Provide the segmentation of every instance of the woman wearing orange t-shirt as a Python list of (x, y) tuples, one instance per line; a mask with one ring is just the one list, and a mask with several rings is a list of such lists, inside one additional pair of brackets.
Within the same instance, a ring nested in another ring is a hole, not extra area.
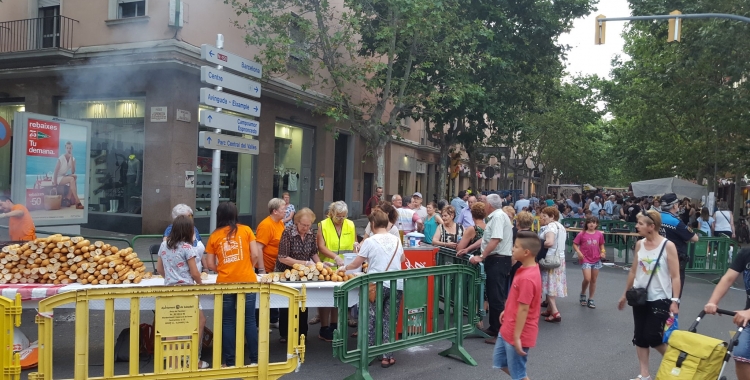
[[(269, 215), (258, 224), (256, 231), (256, 243), (262, 252), (265, 270), (259, 273), (269, 273), (273, 272), (277, 260), (280, 240), (285, 228), (283, 220), (286, 212), (287, 204), (283, 199), (277, 198), (272, 198), (268, 204)], [(270, 308), (270, 322), (272, 327), (279, 328), (279, 308)], [(256, 318), (258, 313), (256, 312)]]
[[(262, 269), (262, 256), (255, 242), (256, 238), (251, 228), (244, 225), (238, 224), (238, 213), (236, 205), (231, 202), (223, 202), (217, 209), (217, 227), (212, 233), (206, 245), (206, 262), (208, 269), (218, 272), (217, 283), (248, 283), (257, 282), (254, 268), (259, 265)], [(237, 296), (233, 294), (225, 294), (223, 298), (222, 333), (222, 361), (225, 366), (235, 366)], [(245, 298), (245, 342), (246, 348), (249, 353), (251, 363), (257, 363), (258, 357), (258, 340), (255, 319), (255, 304), (256, 294), (248, 293)]]

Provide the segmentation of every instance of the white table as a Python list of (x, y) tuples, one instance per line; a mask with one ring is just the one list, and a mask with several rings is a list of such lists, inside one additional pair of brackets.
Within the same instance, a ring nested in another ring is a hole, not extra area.
[[(42, 284), (19, 284), (13, 285), (7, 284), (0, 288), (0, 295), (13, 300), (16, 293), (21, 293), (23, 298), (22, 303), (24, 309), (37, 308), (40, 300), (56, 294), (85, 289), (112, 288), (126, 288), (156, 286), (163, 286), (164, 281), (161, 277), (144, 280), (137, 284), (85, 285), (77, 283), (63, 286)], [(334, 287), (342, 283), (326, 281), (319, 282), (315, 281), (307, 282), (280, 282), (279, 284), (297, 289), (306, 286), (306, 307), (334, 307)], [(288, 308), (288, 298), (271, 294), (271, 308)], [(214, 309), (214, 295), (209, 295), (201, 296), (200, 302), (203, 309)], [(154, 310), (155, 298), (141, 298), (140, 306), (141, 310)], [(115, 310), (130, 310), (130, 299), (116, 299), (115, 304)], [(356, 305), (358, 298), (358, 290), (351, 290), (349, 294), (349, 307)], [(104, 310), (104, 301), (90, 301), (90, 310)], [(208, 279), (204, 280), (204, 284), (211, 284), (216, 283), (216, 275), (209, 275)], [(61, 308), (72, 308), (76, 306), (73, 303), (61, 306)], [(259, 301), (256, 297), (256, 309), (259, 305)]]

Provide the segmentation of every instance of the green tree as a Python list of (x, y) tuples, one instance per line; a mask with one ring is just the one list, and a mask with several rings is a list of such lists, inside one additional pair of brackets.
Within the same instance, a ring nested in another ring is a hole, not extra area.
[(465, 29), (455, 27), (469, 23), (458, 18), (465, 3), (455, 0), (345, 0), (342, 9), (325, 0), (224, 0), (232, 6), (238, 17), (248, 16), (246, 20), (234, 22), (236, 26), (246, 31), (246, 44), (261, 46), (261, 53), (254, 58), (264, 65), (264, 72), (268, 75), (295, 78), (305, 90), (313, 90), (327, 95), (327, 103), (316, 105), (316, 111), (328, 116), (337, 125), (346, 124), (354, 132), (363, 137), (376, 161), (376, 183), (383, 186), (385, 180), (385, 146), (398, 132), (404, 109), (412, 108), (416, 98), (410, 85), (415, 79), (427, 75), (429, 68), (424, 62), (435, 60), (439, 56), (452, 56), (454, 40), (452, 31)]

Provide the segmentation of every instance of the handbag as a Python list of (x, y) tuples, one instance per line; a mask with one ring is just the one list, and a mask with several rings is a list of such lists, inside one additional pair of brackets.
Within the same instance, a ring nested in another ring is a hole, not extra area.
[(649, 278), (649, 280), (645, 288), (636, 287), (632, 287), (626, 291), (626, 297), (628, 305), (633, 306), (642, 306), (646, 304), (647, 300), (647, 290), (659, 265), (662, 256), (667, 242), (666, 238), (664, 241), (655, 265)]
[[(553, 253), (550, 257), (548, 254), (551, 249), (547, 248), (544, 257), (539, 260), (539, 265), (542, 269), (547, 270), (555, 269), (561, 266), (562, 263), (556, 248), (553, 251), (552, 249)], [(558, 242), (560, 232), (558, 231), (555, 238), (555, 247), (557, 247), (557, 240)], [(542, 239), (542, 247), (544, 247), (545, 239)]]
[[(375, 283), (370, 283), (368, 286), (368, 298), (371, 303), (375, 302), (377, 295), (377, 287)], [(397, 245), (389, 262), (385, 270), (387, 272), (393, 260), (394, 259), (400, 245), (400, 242), (397, 242)]]

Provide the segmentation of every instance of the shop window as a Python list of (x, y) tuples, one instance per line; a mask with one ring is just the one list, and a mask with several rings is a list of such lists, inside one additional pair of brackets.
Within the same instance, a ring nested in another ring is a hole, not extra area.
[(0, 103), (0, 194), (6, 195), (10, 195), (10, 187), (12, 171), (12, 131), (14, 115), (15, 112), (24, 112), (25, 108), (23, 103)]
[(273, 197), (283, 198), (284, 193), (289, 193), (290, 202), (298, 210), (304, 207), (311, 207), (311, 185), (310, 181), (313, 165), (312, 149), (314, 138), (314, 129), (294, 126), (284, 123), (277, 122), (275, 126), (274, 174), (273, 181)]
[(92, 126), (91, 150), (89, 154), (91, 161), (89, 176), (90, 180), (88, 197), (84, 204), (92, 212), (141, 214), (141, 205), (143, 170), (144, 136), (144, 122), (145, 100), (141, 99), (93, 100), (64, 100), (59, 103), (59, 117), (90, 121)]

